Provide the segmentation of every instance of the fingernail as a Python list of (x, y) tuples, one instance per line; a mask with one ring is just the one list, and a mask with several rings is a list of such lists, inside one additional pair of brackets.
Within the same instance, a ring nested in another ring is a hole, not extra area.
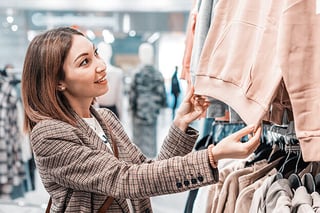
[(249, 127), (247, 128), (250, 128), (252, 130), (256, 127), (252, 124), (247, 126)]

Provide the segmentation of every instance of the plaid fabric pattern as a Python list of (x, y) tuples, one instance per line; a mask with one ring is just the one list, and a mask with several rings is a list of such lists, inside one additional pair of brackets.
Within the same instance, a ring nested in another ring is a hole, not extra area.
[(20, 130), (18, 124), (18, 117), (17, 104), (21, 101), (17, 93), (17, 89), (14, 84), (11, 84), (9, 80), (1, 79), (0, 86), (1, 86), (0, 93), (0, 157), (0, 196), (10, 196), (13, 186), (16, 186), (20, 184), (25, 176), (25, 170), (24, 163), (22, 159), (21, 143), (21, 139)]
[[(189, 128), (185, 134), (172, 125), (156, 160), (148, 160), (130, 140), (116, 116), (109, 109), (100, 109), (96, 111), (92, 107), (91, 111), (100, 123), (110, 141), (115, 140), (119, 151), (119, 159), (117, 159), (90, 127), (78, 116), (78, 126), (74, 127), (61, 121), (55, 120), (45, 120), (38, 123), (30, 134), (37, 166), (43, 183), (52, 198), (52, 205), (51, 212), (62, 212), (63, 208), (67, 212), (96, 212), (108, 195), (116, 198), (107, 212), (129, 212), (126, 199), (130, 197), (135, 212), (152, 212), (149, 196), (159, 195), (184, 191), (213, 183), (218, 180), (218, 171), (210, 168), (206, 150), (195, 152), (191, 152), (198, 135), (194, 129)], [(67, 203), (65, 199), (68, 193), (68, 189), (72, 189), (72, 195)]]

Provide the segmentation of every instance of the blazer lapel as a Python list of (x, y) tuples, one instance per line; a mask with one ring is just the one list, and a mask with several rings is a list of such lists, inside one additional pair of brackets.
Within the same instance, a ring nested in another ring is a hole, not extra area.
[(80, 116), (75, 113), (75, 115), (78, 125), (79, 129), (83, 134), (83, 138), (90, 138), (82, 141), (86, 142), (87, 140), (88, 142), (87, 146), (92, 148), (95, 149), (104, 150), (109, 152), (112, 154), (111, 150), (105, 145), (103, 141), (95, 132)]
[(113, 151), (115, 151), (113, 146), (116, 141), (116, 139), (114, 135), (112, 138), (111, 133), (111, 131), (109, 129), (107, 125), (102, 118), (98, 112), (91, 106), (90, 110), (91, 112), (95, 117), (101, 126), (106, 136), (108, 141), (111, 145), (113, 149)]

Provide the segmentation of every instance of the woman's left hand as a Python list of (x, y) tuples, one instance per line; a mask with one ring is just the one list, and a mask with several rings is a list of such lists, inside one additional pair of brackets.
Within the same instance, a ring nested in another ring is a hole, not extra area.
[(175, 117), (173, 122), (177, 127), (183, 131), (185, 131), (190, 123), (197, 119), (201, 117), (201, 116), (207, 109), (209, 105), (209, 103), (206, 97), (205, 96), (195, 95), (194, 92), (194, 87), (191, 87), (187, 93), (187, 94), (183, 101), (180, 105), (178, 109)]

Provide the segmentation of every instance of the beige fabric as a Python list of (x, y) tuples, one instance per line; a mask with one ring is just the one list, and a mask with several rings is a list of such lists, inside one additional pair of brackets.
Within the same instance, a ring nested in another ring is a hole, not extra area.
[(249, 213), (265, 213), (266, 211), (266, 199), (267, 193), (269, 188), (275, 180), (275, 176), (277, 175), (273, 175), (269, 177), (268, 177), (256, 191), (254, 192), (250, 208)]
[(297, 188), (292, 199), (292, 207), (291, 211), (293, 212), (302, 213), (308, 213), (313, 212), (312, 203), (313, 201), (311, 195), (309, 194), (304, 186), (301, 186)]
[(253, 165), (251, 167), (247, 167), (242, 169), (240, 169), (229, 174), (225, 181), (221, 190), (218, 202), (217, 209), (216, 213), (234, 213), (235, 209), (236, 201), (239, 194), (239, 177), (249, 174), (258, 170), (266, 164), (266, 160), (262, 160), (257, 162)]
[(235, 205), (237, 197), (239, 192), (238, 185), (238, 178), (243, 175), (247, 174), (253, 171), (253, 167), (247, 167), (249, 168), (245, 168), (234, 171), (229, 174), (224, 182), (220, 193), (219, 196), (216, 212), (219, 213), (234, 213)]
[(281, 159), (283, 159), (283, 157), (281, 157), (277, 159), (270, 163), (267, 163), (267, 160), (263, 160), (256, 163), (259, 163), (259, 169), (247, 175), (246, 175), (239, 177), (239, 191), (252, 184), (257, 180), (268, 174), (268, 172), (278, 165)]
[(219, 171), (219, 181), (211, 186), (208, 193), (208, 197), (207, 208), (207, 212), (216, 213), (218, 202), (221, 190), (226, 179), (229, 174), (239, 169), (243, 169), (245, 166), (245, 161), (241, 160), (243, 161), (237, 161), (227, 166), (220, 170)]
[(235, 213), (248, 213), (250, 208), (253, 197), (254, 192), (260, 187), (267, 178), (277, 173), (277, 171), (274, 167), (273, 169), (250, 185), (246, 187), (241, 190), (237, 199), (235, 209)]
[(287, 213), (291, 213), (292, 205), (292, 201), (293, 193), (290, 186), (288, 179), (282, 178), (284, 179), (275, 180), (277, 181), (273, 182), (269, 189), (268, 189), (266, 197), (266, 212), (272, 212)]
[(313, 203), (312, 205), (314, 212), (319, 213), (320, 213), (320, 196), (318, 192), (314, 192), (311, 194), (312, 198), (312, 203)]

